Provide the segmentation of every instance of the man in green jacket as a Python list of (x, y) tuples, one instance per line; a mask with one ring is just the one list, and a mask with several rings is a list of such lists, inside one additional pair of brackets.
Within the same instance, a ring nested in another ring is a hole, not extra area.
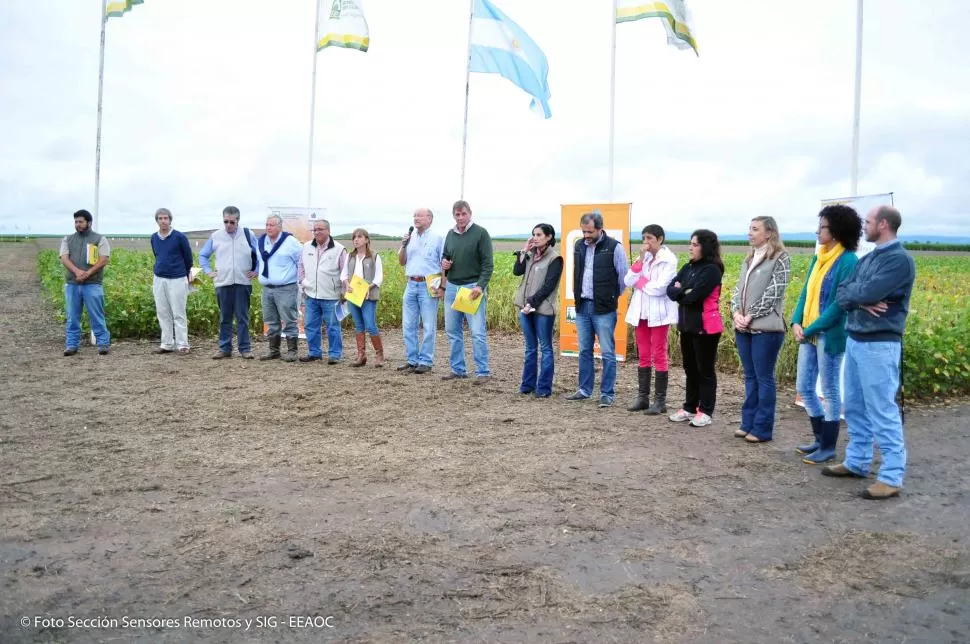
[[(486, 334), (486, 320), (487, 286), (493, 272), (493, 249), (491, 239), (486, 229), (471, 222), (472, 212), (470, 205), (465, 200), (458, 200), (453, 206), (452, 211), (456, 224), (454, 228), (448, 231), (443, 244), (441, 267), (445, 277), (445, 324), (450, 346), (450, 374), (443, 376), (443, 380), (463, 379), (467, 377), (464, 349), (463, 321), (467, 319), (472, 339), (473, 358), (475, 365), (476, 385), (485, 384), (490, 378), (488, 348)], [(463, 300), (465, 295), (473, 313), (454, 309), (456, 299)]]

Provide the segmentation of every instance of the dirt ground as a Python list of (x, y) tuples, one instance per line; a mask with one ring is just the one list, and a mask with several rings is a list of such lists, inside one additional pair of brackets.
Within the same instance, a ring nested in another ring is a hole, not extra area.
[[(3, 244), (0, 258), (0, 642), (238, 642), (453, 642), (965, 642), (970, 640), (970, 489), (968, 407), (910, 409), (906, 417), (911, 466), (903, 498), (881, 503), (858, 498), (864, 482), (827, 479), (797, 459), (792, 447), (806, 437), (807, 418), (784, 391), (775, 442), (754, 446), (730, 436), (739, 421), (739, 382), (734, 374), (721, 377), (716, 423), (696, 430), (624, 411), (636, 380), (633, 366), (620, 367), (617, 408), (516, 395), (522, 348), (518, 337), (490, 337), (494, 380), (484, 387), (439, 381), (447, 370), (445, 337), (438, 336), (435, 371), (427, 376), (401, 375), (392, 368), (403, 356), (399, 330), (385, 332), (390, 368), (337, 366), (209, 360), (215, 342), (195, 338), (193, 354), (155, 356), (153, 342), (116, 342), (106, 358), (85, 345), (77, 358), (62, 358), (63, 330), (40, 292), (33, 244)], [(574, 360), (559, 358), (556, 392), (571, 392), (577, 375)], [(671, 399), (681, 398), (682, 374), (673, 371)]]

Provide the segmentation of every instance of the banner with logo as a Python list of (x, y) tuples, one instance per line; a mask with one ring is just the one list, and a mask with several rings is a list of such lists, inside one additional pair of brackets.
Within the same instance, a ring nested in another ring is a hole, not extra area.
[[(312, 240), (312, 228), (314, 220), (326, 218), (326, 209), (322, 208), (290, 207), (270, 207), (270, 216), (276, 215), (282, 219), (282, 230), (288, 232), (302, 244)], [(306, 339), (304, 325), (304, 304), (301, 297), (299, 306), (298, 327), (298, 338)], [(268, 331), (268, 327), (264, 322), (263, 329), (264, 336)], [(285, 332), (281, 335), (285, 338)]]
[[(595, 212), (603, 216), (605, 233), (620, 242), (629, 258), (630, 252), (629, 245), (632, 203), (608, 203), (597, 204), (561, 205), (561, 255), (564, 261), (564, 267), (560, 292), (560, 354), (568, 356), (578, 356), (579, 349), (576, 325), (576, 298), (578, 294), (573, 293), (574, 257), (574, 248), (577, 241), (582, 239), (580, 224), (580, 218), (583, 214)], [(617, 323), (614, 333), (617, 361), (626, 361), (628, 326), (623, 322), (626, 312), (629, 298), (621, 294), (617, 316)], [(594, 357), (600, 357), (599, 342), (594, 341)]]
[[(854, 208), (863, 222), (868, 212), (874, 208), (885, 205), (894, 206), (893, 193), (889, 193), (830, 199), (822, 199), (821, 208), (832, 205), (847, 205)], [(874, 243), (866, 241), (863, 233), (863, 237), (856, 252), (860, 258), (872, 251), (875, 247)], [(840, 373), (840, 391), (844, 397), (844, 371), (845, 365), (843, 361)], [(820, 399), (824, 399), (820, 378), (816, 384), (816, 390)], [(796, 393), (795, 404), (804, 408), (804, 403)], [(815, 248), (818, 249), (818, 243)]]

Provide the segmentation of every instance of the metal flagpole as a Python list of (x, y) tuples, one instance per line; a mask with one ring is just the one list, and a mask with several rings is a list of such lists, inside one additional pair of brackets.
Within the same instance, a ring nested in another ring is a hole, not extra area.
[(611, 28), (612, 32), (611, 43), (611, 65), (610, 88), (609, 143), (608, 178), (608, 189), (609, 202), (613, 202), (614, 198), (614, 162), (615, 140), (615, 98), (616, 76), (616, 30), (617, 0), (613, 0), (612, 5)]
[(316, 0), (316, 13), (314, 33), (311, 91), (310, 106), (310, 119), (308, 153), (308, 167), (307, 190), (306, 204), (307, 208), (306, 215), (309, 216), (312, 205), (312, 180), (313, 170), (314, 142), (316, 79), (318, 49), (319, 31), (320, 6), (321, 0)]
[(466, 164), (468, 120), (470, 77), (471, 53), (472, 44), (471, 42), (474, 11), (474, 0), (470, 0), (469, 7), (469, 15), (468, 46), (466, 64), (466, 78), (463, 129), (462, 140), (461, 176), (460, 195), (459, 199), (464, 199), (464, 195)]
[(97, 109), (96, 144), (95, 179), (94, 196), (93, 229), (99, 232), (99, 209), (100, 175), (101, 143), (103, 91), (105, 46), (106, 25), (107, 19), (106, 13), (107, 5), (107, 0), (102, 0), (101, 7), (101, 22), (98, 89)]
[(857, 0), (856, 60), (855, 73), (855, 86), (854, 105), (853, 128), (850, 195), (854, 197), (858, 195), (858, 175), (861, 105), (862, 46), (863, 38), (863, 0)]

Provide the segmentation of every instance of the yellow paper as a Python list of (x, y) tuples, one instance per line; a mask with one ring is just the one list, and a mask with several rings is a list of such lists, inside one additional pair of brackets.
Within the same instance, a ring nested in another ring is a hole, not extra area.
[(473, 300), (470, 297), (472, 289), (465, 287), (459, 287), (457, 294), (452, 306), (453, 310), (474, 315), (477, 311), (483, 298), (480, 296)]
[(433, 297), (436, 295), (436, 289), (440, 284), (442, 276), (440, 273), (430, 275), (426, 276), (426, 286), (429, 294)]
[(351, 278), (348, 286), (349, 290), (345, 295), (345, 299), (360, 308), (368, 293), (370, 285), (361, 277), (355, 274)]
[(99, 258), (98, 246), (95, 244), (86, 244), (87, 254), (87, 263), (92, 266), (98, 262)]

